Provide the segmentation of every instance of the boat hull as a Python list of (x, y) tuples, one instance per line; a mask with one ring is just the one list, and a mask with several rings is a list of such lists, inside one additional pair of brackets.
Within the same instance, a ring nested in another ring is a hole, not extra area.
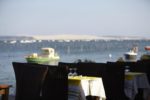
[(126, 62), (127, 61), (136, 61), (137, 57), (137, 55), (124, 54)]
[(36, 58), (26, 58), (26, 60), (28, 63), (32, 63), (45, 64), (50, 64), (52, 62), (58, 62), (59, 61), (59, 57), (51, 58), (44, 58), (38, 57)]

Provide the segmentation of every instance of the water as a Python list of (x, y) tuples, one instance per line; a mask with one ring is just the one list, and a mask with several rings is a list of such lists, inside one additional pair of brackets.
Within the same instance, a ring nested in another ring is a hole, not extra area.
[(123, 55), (126, 51), (127, 53), (133, 45), (137, 45), (139, 48), (138, 56), (137, 59), (140, 59), (140, 56), (145, 53), (144, 47), (150, 44), (150, 41), (146, 40), (124, 40), (120, 41), (116, 40), (104, 41), (105, 40), (94, 41), (96, 40), (88, 41), (51, 41), (46, 40), (42, 41), (35, 41), (24, 43), (25, 42), (21, 43), (20, 41), (0, 41), (0, 84), (9, 84), (13, 85), (13, 86), (10, 91), (11, 95), (15, 93), (15, 78), (14, 71), (12, 66), (12, 62), (26, 62), (25, 57), (26, 56), (29, 54), (36, 52), (37, 53), (41, 53), (41, 48), (44, 47), (51, 47), (55, 49), (59, 55), (61, 59), (59, 60), (62, 62), (74, 62), (79, 59), (83, 60), (87, 59), (95, 62), (99, 62), (116, 61), (119, 57), (123, 57)]

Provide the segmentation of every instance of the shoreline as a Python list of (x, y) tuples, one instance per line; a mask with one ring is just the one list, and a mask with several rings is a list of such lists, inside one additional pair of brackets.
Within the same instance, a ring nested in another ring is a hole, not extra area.
[(105, 36), (91, 35), (81, 35), (67, 34), (62, 34), (58, 35), (38, 35), (30, 36), (37, 40), (150, 40), (150, 38), (146, 37), (148, 38), (145, 37), (135, 36)]
[(93, 40), (107, 40), (105, 41), (110, 40), (150, 40), (150, 38), (149, 37), (133, 36), (123, 36), (115, 35), (117, 36), (107, 35), (86, 35), (80, 34), (82, 35), (68, 34), (55, 34), (51, 35), (24, 35), (20, 36), (22, 35), (16, 36), (0, 36), (0, 40), (66, 40), (64, 41), (69, 40), (86, 40), (84, 41)]

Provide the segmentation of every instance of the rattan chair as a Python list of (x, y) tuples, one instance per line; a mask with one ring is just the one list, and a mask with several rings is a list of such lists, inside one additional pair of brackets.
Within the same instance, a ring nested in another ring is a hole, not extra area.
[(42, 100), (67, 100), (68, 98), (68, 78), (67, 71), (66, 67), (60, 66), (52, 66), (48, 65), (48, 72), (45, 79), (42, 90)]
[(117, 63), (113, 62), (115, 63), (108, 62), (107, 64), (106, 71), (105, 75), (101, 78), (103, 78), (103, 82), (106, 94), (107, 100), (129, 100), (129, 99), (125, 94), (124, 89), (124, 85), (125, 73), (124, 75), (125, 70), (124, 72), (125, 69), (122, 65), (122, 64)]
[(40, 64), (25, 63), (13, 62), (13, 66), (15, 74), (16, 80), (16, 95), (15, 100), (40, 100), (41, 96), (41, 92), (42, 84), (46, 74), (47, 74), (48, 68), (48, 67), (40, 65)]

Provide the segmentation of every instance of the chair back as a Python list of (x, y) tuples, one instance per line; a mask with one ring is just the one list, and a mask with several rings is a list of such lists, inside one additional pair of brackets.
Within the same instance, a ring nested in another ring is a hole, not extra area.
[(15, 100), (39, 100), (40, 98), (40, 94), (42, 86), (43, 81), (48, 70), (48, 67), (44, 66), (43, 68), (43, 66), (39, 64), (25, 63), (13, 62), (13, 66), (15, 74), (16, 80), (16, 95)]
[(108, 62), (107, 64), (106, 71), (105, 75), (102, 77), (103, 79), (104, 86), (106, 94), (107, 99), (110, 100), (127, 100), (129, 99), (125, 96), (124, 89), (124, 82), (125, 76), (124, 71), (125, 73), (124, 69), (124, 65), (123, 67), (122, 64), (117, 63), (113, 62), (115, 63)]
[(105, 63), (79, 63), (77, 64), (78, 68), (77, 66), (77, 71), (79, 75), (88, 76), (102, 77), (105, 72), (105, 68), (107, 64)]
[(68, 68), (76, 68), (77, 67), (77, 63), (73, 63), (63, 62), (59, 62), (58, 66), (62, 66)]
[(138, 70), (140, 70), (140, 72), (145, 72), (147, 76), (149, 83), (150, 85), (150, 61), (148, 60), (149, 61), (146, 60), (142, 60), (144, 61), (139, 61), (137, 62)]
[(68, 98), (67, 91), (68, 93), (68, 78), (67, 71), (66, 67), (62, 66), (54, 66), (48, 65), (48, 72), (45, 79), (42, 90), (42, 100), (51, 100), (53, 97), (53, 100), (67, 100)]

